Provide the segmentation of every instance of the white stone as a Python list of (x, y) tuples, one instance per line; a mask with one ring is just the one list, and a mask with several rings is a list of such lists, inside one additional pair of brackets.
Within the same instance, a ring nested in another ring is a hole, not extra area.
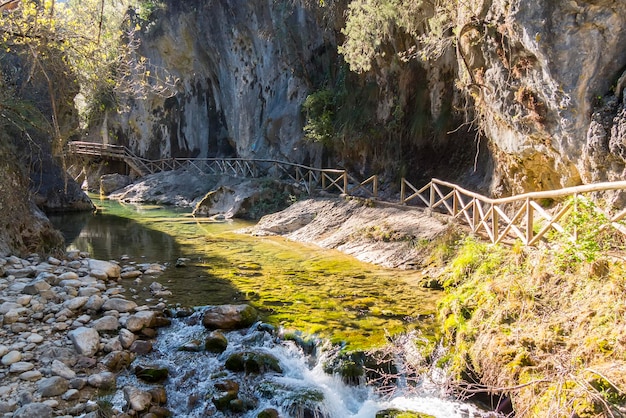
[(27, 338), (27, 342), (37, 344), (43, 342), (44, 338), (44, 337), (38, 334), (34, 333)]
[(82, 308), (87, 302), (89, 298), (86, 296), (79, 296), (66, 301), (63, 304), (63, 306), (73, 311), (76, 311)]
[(9, 352), (2, 357), (1, 363), (6, 366), (9, 366), (14, 363), (19, 362), (22, 358), (22, 353), (16, 350), (14, 350)]
[(97, 270), (104, 271), (108, 278), (118, 278), (121, 272), (121, 268), (119, 265), (103, 260), (89, 259), (88, 261), (90, 270), (92, 270), (91, 274), (97, 277), (93, 274), (93, 270)]
[(18, 362), (13, 363), (10, 365), (9, 372), (12, 373), (21, 373), (34, 369), (34, 364), (29, 362), (18, 361)]
[(91, 357), (99, 350), (100, 340), (98, 331), (92, 328), (81, 327), (69, 332), (68, 335), (78, 353), (87, 357)]

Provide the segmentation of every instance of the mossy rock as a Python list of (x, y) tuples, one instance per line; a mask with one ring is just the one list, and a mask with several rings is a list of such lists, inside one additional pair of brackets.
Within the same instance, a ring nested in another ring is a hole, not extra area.
[(225, 361), (225, 366), (228, 370), (236, 372), (244, 372), (247, 374), (257, 374), (269, 371), (273, 371), (278, 373), (282, 373), (282, 369), (277, 358), (270, 354), (254, 352), (243, 352), (241, 353), (234, 353)]
[(212, 397), (212, 401), (218, 411), (225, 411), (230, 410), (231, 402), (237, 399), (238, 395), (238, 391), (229, 391), (227, 392), (223, 392), (218, 395), (220, 396)]
[(365, 355), (362, 351), (356, 351), (354, 352), (341, 354), (328, 363), (324, 364), (324, 371), (329, 374), (338, 373), (341, 377), (344, 383), (351, 385), (358, 385), (361, 379), (365, 374), (363, 367)]
[(160, 382), (164, 380), (168, 377), (169, 373), (168, 369), (159, 367), (137, 365), (134, 370), (136, 377), (147, 382), (153, 383)]
[(204, 346), (206, 351), (213, 353), (221, 353), (225, 351), (228, 345), (228, 342), (226, 338), (222, 333), (218, 332), (213, 332), (206, 338)]
[(279, 418), (280, 416), (277, 410), (271, 408), (261, 411), (258, 415), (257, 413), (257, 418)]
[(404, 411), (393, 409), (388, 409), (386, 410), (382, 410), (377, 412), (375, 418), (435, 418), (434, 416), (427, 414), (417, 412), (409, 411)]

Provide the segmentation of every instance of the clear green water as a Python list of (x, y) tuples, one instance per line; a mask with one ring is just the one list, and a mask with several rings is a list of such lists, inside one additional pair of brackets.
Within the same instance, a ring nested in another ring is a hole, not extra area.
[[(245, 302), (250, 303), (260, 311), (264, 320), (274, 325), (346, 343), (348, 349), (365, 349), (383, 345), (389, 335), (419, 328), (427, 335), (431, 334), (432, 316), (439, 293), (418, 287), (419, 272), (385, 269), (356, 260), (337, 251), (321, 249), (316, 246), (292, 242), (279, 237), (254, 237), (234, 232), (252, 224), (240, 221), (218, 222), (193, 218), (188, 211), (152, 206), (123, 205), (113, 201), (93, 199), (99, 210), (97, 214), (78, 214), (56, 217), (52, 220), (63, 229), (70, 247), (89, 252), (93, 258), (118, 260), (124, 256), (134, 263), (163, 263), (169, 265), (164, 274), (156, 279), (173, 292), (166, 300), (171, 305), (195, 306)], [(145, 291), (150, 282), (129, 282), (124, 284), (138, 295)], [(175, 263), (179, 257), (189, 258), (186, 267), (176, 268)]]

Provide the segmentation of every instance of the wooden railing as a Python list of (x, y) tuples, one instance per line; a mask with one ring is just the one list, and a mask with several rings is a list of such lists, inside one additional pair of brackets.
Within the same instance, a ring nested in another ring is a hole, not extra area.
[(141, 176), (158, 172), (181, 169), (194, 169), (205, 173), (257, 178), (267, 176), (278, 178), (289, 179), (301, 185), (309, 195), (316, 189), (347, 194), (359, 194), (368, 197), (377, 197), (378, 189), (377, 176), (373, 176), (361, 183), (342, 169), (321, 169), (288, 162), (266, 159), (216, 158), (172, 158), (156, 160), (151, 160), (139, 157), (130, 151), (127, 147), (121, 146), (78, 141), (68, 143), (67, 152), (71, 154), (112, 158), (124, 161)]
[[(402, 178), (401, 191), (401, 204), (407, 204), (415, 200), (432, 210), (438, 210), (467, 223), (475, 233), (484, 233), (492, 243), (498, 243), (507, 238), (519, 239), (526, 245), (536, 245), (549, 231), (554, 230), (569, 237), (572, 241), (577, 239), (576, 231), (567, 231), (562, 222), (566, 216), (577, 211), (577, 202), (586, 194), (605, 191), (626, 190), (626, 181), (599, 183), (550, 191), (535, 192), (497, 199), (492, 199), (464, 189), (455, 184), (434, 179), (422, 188), (418, 189)], [(626, 217), (626, 209), (611, 214), (595, 206), (593, 210), (607, 219), (607, 226), (613, 227), (626, 235), (626, 226), (620, 222)], [(541, 206), (543, 201), (560, 201), (551, 211)]]
[[(525, 245), (535, 245), (553, 230), (577, 240), (576, 231), (567, 231), (564, 222), (567, 216), (577, 211), (577, 201), (590, 193), (615, 190), (626, 190), (626, 181), (593, 184), (550, 191), (528, 193), (505, 198), (493, 199), (465, 189), (455, 184), (435, 179), (419, 189), (403, 178), (401, 182), (400, 203), (406, 205), (418, 203), (430, 210), (442, 212), (469, 225), (473, 232), (483, 234), (493, 243), (499, 243), (506, 239), (519, 239)], [(138, 157), (126, 147), (85, 142), (70, 142), (68, 148), (68, 153), (114, 158), (126, 161), (129, 166), (141, 175), (184, 168), (211, 174), (223, 174), (245, 177), (269, 177), (287, 179), (299, 184), (309, 195), (315, 190), (321, 190), (378, 199), (378, 177), (374, 175), (363, 181), (359, 181), (342, 169), (322, 169), (281, 161), (265, 159), (218, 158), (177, 158), (150, 160)], [(607, 225), (615, 228), (626, 235), (626, 226), (621, 221), (626, 218), (626, 209), (611, 214), (594, 208), (607, 219)], [(558, 201), (549, 211), (541, 204), (546, 201)]]

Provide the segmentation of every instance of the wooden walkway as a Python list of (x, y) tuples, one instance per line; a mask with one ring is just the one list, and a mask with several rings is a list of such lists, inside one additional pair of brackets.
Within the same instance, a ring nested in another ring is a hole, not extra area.
[[(429, 210), (448, 215), (468, 225), (474, 233), (484, 234), (493, 243), (519, 239), (525, 245), (533, 246), (546, 239), (550, 230), (566, 236), (574, 241), (578, 239), (576, 230), (568, 230), (567, 218), (580, 211), (579, 206), (591, 207), (598, 219), (604, 219), (604, 228), (614, 228), (626, 236), (626, 208), (603, 210), (592, 204), (583, 204), (591, 201), (588, 196), (594, 193), (612, 191), (626, 191), (626, 181), (600, 183), (548, 191), (528, 193), (505, 198), (493, 199), (465, 189), (455, 184), (435, 179), (418, 189), (403, 178), (401, 182), (400, 205), (423, 205)], [(363, 181), (359, 181), (342, 169), (320, 169), (282, 161), (258, 159), (222, 158), (174, 158), (158, 160), (148, 160), (136, 156), (127, 147), (86, 142), (70, 142), (66, 151), (70, 154), (111, 158), (124, 161), (141, 176), (158, 172), (183, 168), (192, 169), (211, 174), (224, 174), (243, 177), (271, 177), (291, 180), (303, 186), (309, 195), (316, 190), (321, 190), (378, 199), (378, 177), (374, 175)], [(553, 209), (547, 209), (542, 205), (549, 200)]]

